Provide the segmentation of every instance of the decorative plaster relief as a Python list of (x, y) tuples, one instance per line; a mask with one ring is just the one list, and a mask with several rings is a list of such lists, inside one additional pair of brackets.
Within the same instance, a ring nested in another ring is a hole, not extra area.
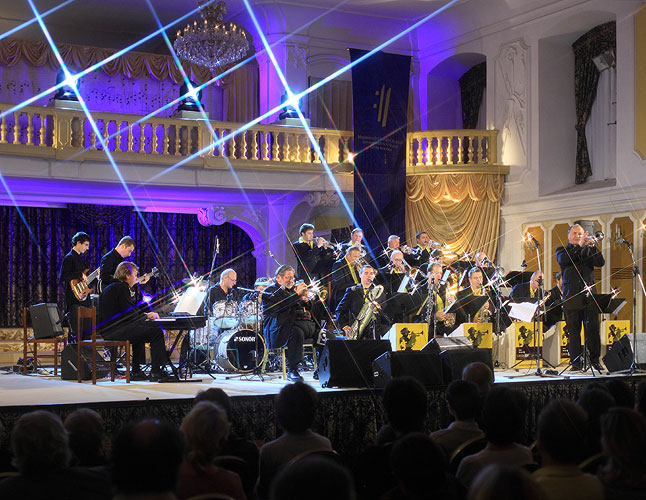
[(329, 191), (323, 192), (319, 191), (317, 192), (312, 192), (305, 195), (304, 200), (306, 202), (312, 207), (322, 206), (331, 207), (338, 207), (340, 203), (340, 199), (337, 193), (333, 191)]
[(287, 58), (288, 64), (292, 64), (294, 68), (306, 67), (307, 61), (308, 47), (301, 45), (293, 45), (289, 44), (291, 45), (287, 45)]

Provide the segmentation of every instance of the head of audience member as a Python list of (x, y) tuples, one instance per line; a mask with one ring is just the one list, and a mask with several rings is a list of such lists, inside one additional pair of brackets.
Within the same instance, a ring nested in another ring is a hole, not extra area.
[(398, 486), (406, 498), (432, 498), (432, 495), (442, 492), (446, 488), (447, 480), (446, 472), (448, 465), (444, 453), (427, 433), (413, 432), (402, 437), (395, 442), (392, 448), (390, 456), (390, 464), (393, 475), (397, 481)]
[(354, 485), (351, 475), (344, 467), (328, 458), (317, 456), (307, 456), (283, 468), (273, 481), (270, 497), (271, 500), (300, 500), (306, 497), (310, 500), (354, 500), (356, 497)]
[(317, 402), (317, 392), (310, 386), (300, 381), (293, 384), (288, 385), (282, 388), (275, 401), (275, 407), (276, 417), (281, 428), (287, 432), (292, 433), (302, 433), (311, 427), (314, 419)]
[(385, 387), (383, 394), (383, 403), (388, 421), (398, 437), (413, 432), (420, 432), (424, 430), (424, 423), (427, 411), (427, 392), (421, 383), (416, 378), (405, 376), (392, 378)]
[(399, 236), (395, 235), (390, 235), (388, 239), (388, 248), (392, 250), (396, 250), (399, 249), (400, 245), (400, 240)]
[(538, 420), (537, 433), (537, 443), (542, 459), (542, 465), (575, 465), (585, 458), (582, 453), (586, 435), (587, 416), (584, 410), (573, 401), (564, 399), (557, 399), (551, 401), (541, 412)]
[(629, 385), (625, 381), (615, 378), (607, 380), (604, 384), (605, 387), (608, 391), (615, 401), (615, 406), (633, 409), (635, 405), (635, 394)]
[(639, 412), (646, 417), (646, 382), (643, 381), (639, 383), (637, 387), (637, 391), (635, 403), (635, 409)]
[(517, 467), (498, 465), (489, 465), (482, 470), (476, 477), (470, 487), (467, 499), (470, 500), (546, 500), (545, 494), (540, 486), (531, 477), (527, 471)]
[(11, 445), (14, 457), (13, 464), (23, 476), (37, 476), (45, 471), (60, 470), (65, 468), (69, 465), (71, 457), (67, 433), (59, 417), (47, 411), (35, 411), (21, 416), (16, 422), (11, 433)]
[(486, 398), (483, 409), (483, 425), (485, 434), (489, 443), (498, 446), (509, 446), (516, 442), (522, 442), (524, 430), (524, 418), (527, 405), (525, 393), (503, 386), (492, 388)]
[(607, 466), (602, 470), (602, 476), (605, 481), (616, 486), (632, 487), (646, 487), (646, 453), (646, 417), (636, 411), (625, 408), (612, 408), (601, 418), (601, 440), (603, 452), (608, 458)]
[(222, 388), (208, 388), (208, 389), (199, 391), (196, 395), (193, 402), (194, 406), (203, 401), (207, 401), (216, 404), (225, 411), (228, 420), (231, 421), (231, 402), (230, 398)]
[(481, 397), (485, 396), (491, 389), (494, 383), (494, 373), (488, 365), (482, 362), (472, 362), (464, 367), (462, 374), (462, 380), (474, 383), (477, 387)]
[(119, 242), (115, 248), (118, 254), (123, 258), (129, 257), (134, 250), (135, 246), (135, 242), (133, 238), (129, 236), (124, 236)]
[(586, 452), (588, 456), (592, 455), (600, 451), (600, 421), (603, 414), (616, 404), (614, 399), (603, 384), (597, 383), (589, 383), (580, 391), (577, 402), (586, 412), (588, 416), (588, 434), (586, 442)]
[(363, 230), (359, 228), (354, 228), (351, 233), (351, 244), (354, 245), (358, 245), (362, 242), (363, 236)]
[(175, 491), (180, 466), (183, 459), (183, 444), (181, 435), (178, 429), (171, 424), (154, 419), (146, 419), (129, 423), (123, 426), (114, 438), (112, 448), (111, 467), (112, 483), (119, 494), (127, 497), (145, 494), (158, 494), (171, 492)]
[(87, 408), (80, 408), (67, 416), (64, 422), (64, 426), (68, 433), (69, 445), (75, 459), (74, 465), (91, 467), (94, 466), (104, 465), (106, 460), (105, 453), (105, 443), (106, 437), (103, 418), (94, 410)]
[(462, 380), (454, 380), (448, 386), (446, 392), (446, 398), (450, 415), (454, 416), (457, 421), (471, 421), (477, 418), (480, 412), (480, 401), (478, 389), (474, 383)]
[(222, 289), (227, 293), (236, 285), (237, 281), (237, 273), (233, 269), (230, 268), (223, 270), (220, 276), (219, 284)]
[(208, 401), (201, 401), (195, 405), (191, 411), (185, 416), (180, 426), (180, 431), (184, 438), (186, 455), (186, 459), (196, 470), (201, 471), (209, 466), (217, 455), (228, 437), (230, 425), (225, 410), (215, 403)]

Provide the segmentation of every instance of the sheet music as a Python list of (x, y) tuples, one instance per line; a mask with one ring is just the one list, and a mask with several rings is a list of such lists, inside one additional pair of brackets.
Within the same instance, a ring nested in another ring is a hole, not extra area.
[(203, 303), (207, 292), (199, 287), (188, 287), (183, 295), (182, 295), (173, 312), (174, 314), (181, 313), (186, 313), (190, 315), (197, 315), (199, 308)]
[(522, 302), (520, 303), (512, 303), (510, 311), (508, 315), (513, 319), (517, 319), (524, 322), (532, 322), (535, 313), (537, 309), (538, 305), (533, 303), (527, 302)]

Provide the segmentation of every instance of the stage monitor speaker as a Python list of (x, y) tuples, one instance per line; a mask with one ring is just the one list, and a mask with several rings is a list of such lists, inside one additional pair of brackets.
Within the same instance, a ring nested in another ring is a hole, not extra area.
[(385, 387), (392, 377), (410, 376), (416, 379), (426, 387), (434, 387), (443, 385), (443, 381), (442, 366), (439, 353), (432, 352), (410, 351), (396, 351), (392, 352), (386, 352), (373, 361), (373, 366), (374, 386), (380, 388)]
[(491, 349), (467, 347), (469, 348), (449, 349), (441, 352), (440, 357), (442, 361), (444, 383), (448, 385), (451, 381), (461, 379), (463, 369), (469, 364), (475, 362), (481, 362), (487, 365), (493, 372), (492, 353)]
[[(61, 354), (61, 380), (77, 380), (77, 344), (68, 344), (63, 350)], [(88, 360), (91, 350), (90, 348), (83, 348), (81, 360), (81, 380), (88, 380), (92, 379), (91, 363)], [(111, 373), (106, 365), (97, 364), (97, 379), (106, 377)], [(103, 359), (97, 351), (95, 354), (97, 361), (103, 361)]]
[(629, 339), (629, 335), (625, 335), (612, 345), (607, 354), (603, 357), (603, 361), (609, 372), (615, 372), (623, 370), (628, 370), (632, 364), (634, 359), (633, 350)]
[(329, 340), (325, 345), (318, 367), (319, 381), (322, 387), (372, 387), (373, 382), (372, 361), (391, 349), (390, 342), (386, 340), (362, 340), (358, 341), (336, 340)]
[(434, 337), (420, 350), (423, 352), (433, 352), (440, 353), (446, 350), (465, 348), (472, 348), (471, 342), (465, 337)]
[(646, 369), (646, 333), (638, 332), (636, 334), (636, 338), (637, 346), (634, 345), (633, 340), (633, 335), (629, 334), (625, 335), (629, 338), (637, 368), (642, 369)]
[(30, 314), (32, 326), (34, 333), (34, 337), (38, 339), (43, 338), (51, 338), (64, 334), (58, 310), (57, 304), (53, 303), (40, 303), (30, 307)]

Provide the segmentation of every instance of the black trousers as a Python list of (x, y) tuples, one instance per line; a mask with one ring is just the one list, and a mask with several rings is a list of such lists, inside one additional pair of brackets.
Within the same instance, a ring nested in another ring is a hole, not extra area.
[(169, 361), (166, 353), (163, 332), (157, 323), (140, 321), (132, 324), (127, 327), (102, 335), (105, 340), (129, 340), (132, 345), (132, 371), (138, 371), (141, 365), (145, 363), (145, 343), (150, 343), (151, 361), (151, 365), (152, 371), (160, 371), (163, 366)]
[(568, 348), (571, 361), (580, 355), (582, 351), (580, 337), (581, 328), (583, 325), (586, 345), (591, 361), (598, 362), (600, 355), (600, 331), (599, 312), (585, 308), (584, 309), (564, 310), (565, 318), (569, 336)]
[(288, 370), (294, 370), (298, 368), (298, 364), (303, 360), (303, 352), (304, 332), (302, 328), (298, 326), (299, 321), (296, 321), (290, 332), (286, 345), (287, 349), (286, 358)]

